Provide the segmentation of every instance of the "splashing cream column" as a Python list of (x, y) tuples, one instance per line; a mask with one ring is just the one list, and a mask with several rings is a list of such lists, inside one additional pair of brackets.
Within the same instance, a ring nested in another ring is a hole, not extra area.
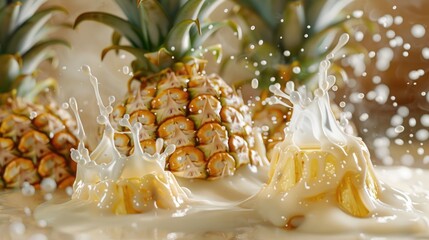
[[(339, 124), (332, 113), (328, 91), (335, 83), (335, 77), (327, 74), (330, 64), (329, 60), (346, 44), (349, 38), (348, 34), (343, 34), (335, 48), (319, 66), (319, 87), (314, 92), (314, 96), (303, 86), (296, 90), (292, 81), (288, 83), (284, 93), (278, 85), (272, 85), (270, 89), (276, 96), (271, 99), (273, 103), (285, 104), (284, 99), (293, 104), (293, 114), (290, 122), (285, 129), (286, 136), (284, 141), (276, 145), (271, 158), (271, 166), (267, 185), (256, 195), (254, 207), (264, 219), (269, 221), (276, 225), (292, 229), (297, 228), (307, 220), (306, 218), (320, 214), (317, 218), (321, 217), (337, 226), (345, 223), (336, 222), (338, 216), (346, 215), (357, 218), (369, 218), (379, 216), (396, 216), (411, 209), (410, 202), (406, 196), (389, 189), (376, 179), (368, 151), (366, 146), (361, 139), (345, 133), (344, 128), (347, 124), (347, 120), (343, 117)], [(313, 230), (318, 232), (327, 230)], [(401, 196), (396, 198), (392, 196)]]
[[(144, 152), (139, 143), (135, 145), (134, 152), (129, 156), (121, 156), (114, 143), (114, 135), (115, 131), (109, 121), (109, 116), (113, 110), (112, 105), (114, 98), (109, 98), (109, 104), (105, 107), (100, 96), (97, 78), (92, 75), (89, 67), (85, 66), (81, 69), (88, 75), (95, 92), (100, 114), (97, 119), (98, 124), (104, 125), (104, 132), (101, 140), (95, 150), (90, 154), (84, 143), (86, 139), (82, 123), (79, 116), (77, 104), (74, 98), (70, 98), (70, 106), (77, 119), (79, 132), (79, 141), (78, 149), (73, 149), (71, 153), (72, 159), (77, 162), (78, 167), (72, 199), (86, 200), (96, 203), (98, 208), (110, 210), (117, 214), (140, 213), (159, 208), (166, 209), (175, 209), (184, 206), (188, 198), (187, 193), (180, 187), (172, 173), (164, 170), (166, 157), (175, 151), (175, 145), (168, 145), (162, 154), (163, 139), (156, 140), (156, 153), (152, 155)], [(125, 115), (120, 121), (121, 125), (129, 129), (133, 137), (133, 142), (139, 142), (139, 136), (142, 127), (141, 123), (130, 124), (129, 116)]]

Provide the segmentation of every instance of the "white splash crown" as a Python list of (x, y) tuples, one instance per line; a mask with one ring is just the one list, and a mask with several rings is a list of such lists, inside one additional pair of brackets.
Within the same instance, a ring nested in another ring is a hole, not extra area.
[[(334, 85), (337, 79), (332, 75), (328, 75), (328, 70), (330, 66), (330, 61), (341, 48), (349, 41), (349, 34), (342, 34), (337, 45), (334, 48), (319, 65), (319, 77), (318, 88), (312, 93), (307, 90), (306, 86), (302, 86), (295, 90), (295, 85), (293, 81), (288, 81), (283, 92), (279, 84), (271, 85), (269, 89), (275, 96), (270, 98), (270, 102), (274, 104), (280, 104), (293, 109), (293, 113), (290, 121), (285, 129), (286, 139), (294, 142), (294, 144), (301, 148), (320, 148), (321, 143), (324, 143), (323, 138), (341, 148), (346, 144), (345, 133), (342, 126), (348, 125), (347, 119), (342, 115), (339, 125), (335, 118), (330, 106), (330, 101), (328, 92)], [(294, 106), (291, 106), (282, 100), (285, 99)], [(293, 134), (295, 132), (298, 134)]]

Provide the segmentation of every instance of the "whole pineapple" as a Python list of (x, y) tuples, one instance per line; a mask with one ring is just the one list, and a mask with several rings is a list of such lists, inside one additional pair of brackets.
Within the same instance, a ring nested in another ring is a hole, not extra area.
[[(221, 27), (227, 25), (233, 28), (238, 36), (240, 31), (235, 24), (229, 21), (217, 22), (206, 21), (207, 17), (220, 2), (211, 0), (167, 1), (148, 0), (140, 1), (137, 8), (134, 0), (115, 0), (126, 15), (127, 20), (107, 13), (97, 12), (84, 13), (76, 19), (75, 26), (86, 20), (98, 21), (112, 27), (114, 31), (112, 38), (114, 44), (103, 51), (102, 58), (111, 50), (123, 50), (132, 53), (136, 58), (132, 63), (133, 75), (128, 84), (129, 90), (124, 100), (116, 106), (113, 113), (115, 122), (128, 114), (132, 124), (137, 121), (142, 122), (143, 128), (140, 138), (142, 148), (151, 153), (155, 153), (155, 142), (158, 137), (163, 138), (166, 144), (176, 144), (176, 151), (167, 159), (166, 168), (178, 176), (188, 178), (216, 178), (231, 175), (242, 165), (259, 165), (265, 160), (257, 151), (259, 145), (257, 136), (252, 132), (251, 119), (248, 107), (244, 104), (240, 95), (216, 74), (206, 74), (204, 69), (206, 61), (202, 59), (206, 51), (212, 52), (220, 57), (220, 46), (216, 45), (205, 48), (201, 46), (207, 38)], [(128, 133), (116, 134), (116, 144), (121, 148), (123, 153), (128, 154), (134, 150)], [(130, 45), (119, 45), (122, 37), (126, 38)], [(126, 131), (117, 124), (116, 128), (121, 131)]]
[(59, 187), (71, 186), (74, 180), (75, 164), (70, 158), (70, 148), (78, 145), (73, 130), (75, 125), (67, 111), (62, 110), (52, 100), (46, 90), (55, 86), (56, 82), (50, 78), (44, 81), (36, 81), (37, 69), (40, 63), (53, 57), (53, 52), (49, 47), (56, 44), (69, 45), (65, 41), (57, 39), (50, 39), (46, 36), (52, 29), (48, 22), (56, 11), (66, 11), (59, 7), (54, 7), (39, 9), (47, 0), (0, 0), (0, 121), (0, 188), (13, 188), (22, 186), (25, 181), (36, 186), (45, 178), (51, 178), (55, 180)]
[[(285, 123), (289, 121), (291, 110), (279, 105), (270, 105), (268, 100), (268, 86), (279, 82), (284, 89), (287, 81), (293, 81), (299, 86), (305, 86), (309, 91), (317, 86), (317, 73), (319, 64), (334, 47), (340, 34), (347, 32), (352, 35), (357, 31), (357, 26), (365, 26), (370, 29), (374, 28), (369, 21), (355, 14), (347, 8), (353, 0), (342, 0), (338, 1), (326, 0), (270, 0), (266, 1), (248, 0), (234, 0), (237, 4), (235, 10), (242, 26), (244, 39), (242, 42), (241, 59), (246, 59), (246, 64), (257, 73), (255, 77), (258, 81), (258, 87), (261, 91), (260, 102), (257, 102), (253, 111), (253, 117), (256, 126), (262, 127), (267, 151), (270, 152), (277, 143), (283, 140)], [(357, 42), (351, 42), (342, 49), (340, 54), (336, 55), (334, 61), (342, 58), (344, 54), (348, 55), (361, 53), (366, 56), (366, 50)], [(344, 68), (337, 64), (333, 63), (330, 72), (339, 79), (347, 78)]]

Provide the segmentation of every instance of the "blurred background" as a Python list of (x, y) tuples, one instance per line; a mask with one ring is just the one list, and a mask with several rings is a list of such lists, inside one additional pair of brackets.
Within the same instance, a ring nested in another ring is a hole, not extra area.
[[(351, 113), (351, 121), (355, 124), (358, 135), (362, 137), (370, 149), (375, 163), (387, 165), (398, 164), (413, 166), (429, 166), (429, 38), (429, 14), (429, 1), (421, 0), (406, 1), (394, 0), (366, 0), (357, 2), (352, 6), (357, 10), (362, 10), (364, 14), (379, 25), (379, 34), (370, 34), (363, 30), (351, 37), (356, 41), (362, 42), (369, 51), (370, 63), (356, 73), (350, 72), (349, 81), (336, 92), (334, 101), (344, 110)], [(60, 83), (58, 94), (61, 103), (73, 96), (77, 98), (86, 130), (90, 140), (94, 143), (97, 127), (95, 119), (98, 114), (94, 93), (86, 76), (79, 71), (81, 65), (89, 65), (93, 73), (99, 79), (101, 93), (104, 99), (112, 95), (119, 99), (125, 94), (130, 72), (128, 64), (133, 58), (122, 51), (117, 57), (113, 52), (108, 54), (104, 61), (100, 61), (100, 54), (103, 48), (110, 44), (111, 30), (105, 26), (94, 22), (85, 22), (75, 30), (63, 30), (58, 34), (71, 42), (72, 48), (58, 47), (58, 64), (55, 69), (45, 65), (43, 74), (49, 74), (57, 78)], [(65, 6), (70, 13), (64, 18), (71, 24), (79, 14), (88, 11), (104, 11), (121, 14), (119, 10), (112, 0), (85, 1), (81, 0), (66, 1), (58, 0), (50, 0), (48, 4)], [(230, 31), (220, 31), (214, 37), (213, 41), (222, 42), (224, 52), (234, 54), (239, 44)], [(233, 83), (241, 78), (236, 71), (227, 70), (223, 76), (227, 82)], [(213, 18), (223, 19), (227, 14), (224, 9), (231, 9), (231, 3), (225, 3)], [(213, 72), (220, 67), (212, 60), (210, 68)], [(246, 90), (245, 98), (249, 98), (254, 92)]]

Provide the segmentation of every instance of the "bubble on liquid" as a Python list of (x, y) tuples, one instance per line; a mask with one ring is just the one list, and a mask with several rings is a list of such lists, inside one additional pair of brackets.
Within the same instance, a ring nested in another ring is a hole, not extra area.
[(48, 193), (44, 194), (44, 199), (45, 201), (49, 201), (52, 200), (53, 196), (52, 193)]
[(41, 183), (41, 190), (49, 193), (55, 191), (57, 187), (57, 183), (56, 182), (53, 178), (44, 178)]
[(130, 68), (127, 66), (123, 66), (122, 69), (123, 74), (128, 75), (130, 72)]
[(393, 165), (394, 161), (394, 159), (390, 156), (386, 156), (388, 157), (384, 157), (383, 156), (382, 161), (385, 166), (388, 166)]
[(70, 186), (69, 186), (65, 188), (65, 191), (68, 196), (72, 196), (73, 192), (73, 188)]
[(26, 229), (25, 225), (22, 222), (18, 221), (13, 221), (9, 226), (9, 232), (13, 235), (23, 235), (25, 233)]
[(401, 133), (405, 130), (404, 126), (400, 125), (395, 127), (395, 132), (397, 133)]
[(428, 140), (429, 138), (429, 131), (426, 129), (420, 129), (416, 132), (416, 136), (415, 134), (417, 140), (422, 141), (422, 142)]
[(422, 38), (425, 34), (426, 30), (424, 26), (420, 24), (416, 24), (412, 26), (411, 30), (411, 34), (416, 38)]
[(410, 154), (403, 154), (405, 155), (401, 156), (400, 160), (403, 165), (407, 166), (411, 166), (413, 165), (415, 160), (414, 161), (414, 157)]
[(25, 215), (27, 216), (31, 216), (32, 215), (32, 211), (29, 207), (25, 207), (24, 210)]
[(28, 182), (24, 182), (22, 186), (21, 191), (22, 195), (27, 196), (33, 196), (35, 194), (35, 190), (34, 186), (33, 186), (29, 183)]
[(429, 47), (426, 47), (422, 49), (422, 55), (424, 59), (429, 59)]
[(376, 68), (380, 71), (385, 71), (390, 67), (390, 63), (394, 56), (393, 50), (390, 48), (385, 47), (381, 49), (380, 49), (377, 54)]
[(31, 234), (30, 238), (27, 239), (29, 240), (48, 240), (47, 236), (45, 234), (41, 233), (37, 233), (32, 235)]

